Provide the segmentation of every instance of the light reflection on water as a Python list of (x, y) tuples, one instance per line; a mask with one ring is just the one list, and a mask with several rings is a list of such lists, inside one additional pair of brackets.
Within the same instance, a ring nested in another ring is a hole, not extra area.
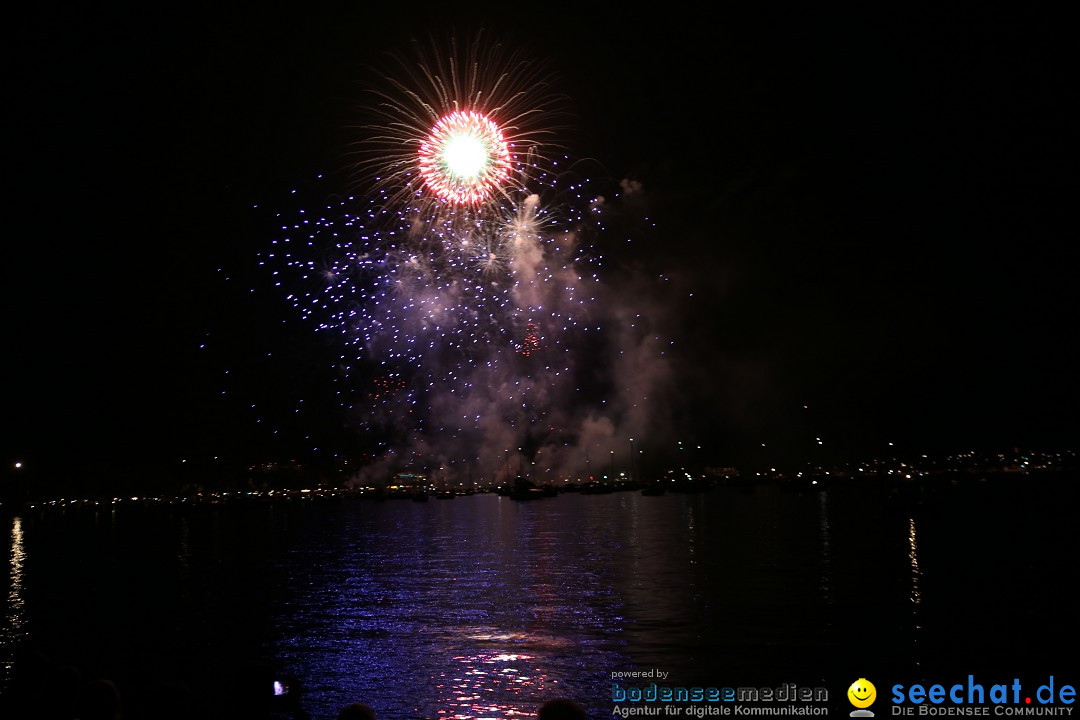
[(510, 705), (501, 704), (493, 698), (500, 694), (514, 695), (523, 700), (544, 689), (546, 679), (540, 670), (529, 668), (534, 656), (489, 652), (468, 656), (453, 657), (451, 661), (462, 666), (455, 675), (444, 674), (435, 683), (439, 716), (464, 719), (530, 716), (531, 712), (524, 711)]
[(273, 610), (279, 634), (268, 647), (300, 677), (313, 715), (330, 716), (335, 709), (360, 699), (393, 716), (482, 718), (532, 715), (543, 700), (559, 696), (576, 698), (596, 713), (610, 713), (611, 672), (655, 667), (666, 670), (676, 682), (705, 684), (756, 676), (762, 668), (811, 667), (827, 628), (832, 557), (827, 505), (818, 495), (766, 490), (649, 498), (633, 492), (606, 496), (563, 496), (551, 501), (524, 504), (489, 496), (426, 504), (389, 503), (331, 517), (276, 564), (286, 590), (277, 597)]
[(8, 595), (8, 611), (7, 615), (8, 625), (13, 633), (17, 634), (22, 628), (25, 622), (25, 603), (23, 597), (23, 569), (26, 558), (24, 546), (21, 517), (16, 516), (12, 522), (10, 564), (10, 587)]
[(2, 679), (11, 675), (15, 643), (23, 637), (26, 623), (26, 611), (24, 593), (24, 567), (26, 560), (22, 522), (22, 518), (17, 516), (12, 519), (10, 537), (9, 570), (9, 583), (4, 624), (0, 631), (0, 662), (3, 666), (4, 672)]
[(339, 515), (307, 543), (294, 549), (279, 565), (290, 587), (277, 606), (283, 637), (273, 643), (305, 684), (317, 683), (321, 688), (311, 710), (326, 717), (336, 708), (360, 699), (397, 716), (476, 718), (531, 715), (542, 700), (555, 695), (578, 695), (602, 686), (602, 673), (629, 663), (621, 650), (622, 604), (603, 558), (623, 547), (617, 531), (594, 515), (595, 507), (563, 501), (567, 514), (551, 512), (555, 501), (543, 508), (488, 496), (425, 505), (390, 503), (371, 507), (367, 513)]
[(918, 537), (915, 520), (914, 518), (908, 518), (908, 535), (907, 537), (909, 549), (908, 555), (911, 569), (911, 591), (910, 595), (911, 601), (916, 607), (922, 603), (922, 594), (920, 588), (920, 581), (922, 573), (919, 566), (918, 551)]
[[(509, 718), (534, 715), (537, 705), (552, 697), (573, 697), (597, 716), (611, 715), (611, 672), (660, 668), (678, 685), (826, 683), (872, 667), (877, 674), (976, 671), (993, 661), (1008, 673), (1055, 666), (1055, 657), (1078, 636), (1068, 587), (1076, 578), (1077, 527), (1066, 514), (1070, 502), (1047, 503), (1012, 489), (956, 488), (910, 506), (870, 487), (843, 487), (822, 492), (787, 491), (774, 487), (718, 489), (704, 495), (567, 495), (525, 504), (487, 495), (445, 501), (323, 504), (300, 502), (190, 511), (125, 509), (96, 515), (33, 513), (14, 519), (1, 536), (8, 567), (1, 580), (0, 684), (10, 678), (14, 641), (27, 635), (43, 643), (49, 655), (95, 672), (94, 661), (113, 669), (159, 667), (200, 687), (247, 658), (266, 662), (282, 674), (310, 718), (331, 718), (349, 702), (367, 702), (381, 718)], [(1018, 576), (1038, 579), (1037, 587), (999, 581)], [(1037, 620), (1054, 633), (1026, 632)]]
[(907, 534), (908, 556), (910, 567), (910, 598), (912, 605), (912, 630), (911, 634), (912, 650), (912, 656), (916, 667), (920, 667), (922, 663), (922, 656), (921, 637), (924, 629), (921, 611), (922, 597), (921, 585), (922, 571), (919, 565), (919, 541), (915, 517), (909, 517)]

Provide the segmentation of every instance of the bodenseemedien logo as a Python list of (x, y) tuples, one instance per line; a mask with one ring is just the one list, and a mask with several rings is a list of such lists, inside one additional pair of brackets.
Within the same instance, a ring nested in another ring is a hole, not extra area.
[[(803, 687), (793, 683), (782, 683), (777, 686), (754, 687), (712, 686), (677, 686), (653, 683), (644, 686), (624, 685), (613, 681), (611, 698), (614, 704), (611, 714), (624, 718), (640, 716), (662, 716), (668, 720), (728, 716), (828, 716), (828, 690), (823, 687)], [(617, 671), (612, 673), (612, 681), (638, 677), (668, 679), (668, 672), (649, 670), (645, 671)]]
[(850, 717), (874, 717), (874, 713), (868, 709), (874, 702), (876, 698), (876, 688), (871, 682), (864, 678), (860, 678), (849, 686), (847, 693), (848, 698), (851, 703), (856, 709), (850, 713)]

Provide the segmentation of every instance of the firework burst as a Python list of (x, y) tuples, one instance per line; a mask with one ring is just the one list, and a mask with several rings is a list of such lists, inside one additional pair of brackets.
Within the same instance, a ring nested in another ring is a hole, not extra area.
[[(577, 184), (562, 194), (578, 193), (583, 211), (546, 209), (537, 194), (501, 208), (501, 216), (448, 217), (440, 212), (423, 221), (413, 212), (389, 212), (387, 203), (347, 197), (322, 206), (317, 213), (306, 207), (279, 216), (281, 234), (261, 261), (275, 268), (298, 315), (314, 323), (317, 331), (337, 336), (340, 400), (363, 430), (386, 439), (387, 445), (408, 443), (436, 431), (461, 442), (481, 439), (493, 412), (518, 433), (533, 424), (541, 410), (537, 399), (554, 395), (536, 389), (573, 381), (575, 335), (588, 332), (590, 309), (598, 287), (597, 262), (583, 240), (596, 231), (596, 219)], [(559, 187), (559, 177), (539, 176), (555, 192)], [(454, 416), (435, 410), (454, 398)]]
[(560, 97), (548, 92), (548, 78), (540, 66), (480, 36), (468, 43), (452, 40), (448, 47), (415, 45), (412, 58), (394, 57), (383, 86), (371, 89), (371, 102), (364, 108), (373, 118), (361, 131), (364, 137), (355, 146), (357, 184), (376, 187), (396, 210), (411, 210), (425, 217), (439, 212), (445, 217), (470, 218), (499, 210), (500, 205), (529, 195), (528, 186), (549, 167), (548, 153), (555, 149), (556, 120), (565, 115)]
[(553, 128), (541, 124), (553, 107), (536, 66), (478, 41), (463, 49), (453, 42), (446, 55), (429, 55), (421, 62), (400, 62), (398, 79), (386, 80), (391, 89), (377, 93), (378, 130), (360, 145), (361, 163), (374, 190), (371, 194), (323, 203), (317, 212), (304, 207), (278, 216), (281, 233), (261, 261), (273, 268), (298, 314), (338, 340), (339, 400), (367, 438), (376, 438), (386, 457), (412, 455), (461, 475), (463, 468), (509, 468), (505, 455), (512, 451), (540, 473), (569, 463), (559, 455), (578, 441), (577, 426), (603, 427), (592, 418), (607, 400), (582, 388), (595, 381), (597, 340), (598, 257), (590, 252), (591, 238), (601, 229), (603, 201), (585, 190), (588, 182), (558, 168), (567, 158), (546, 159), (542, 150), (552, 147)]
[(512, 165), (510, 152), (501, 130), (492, 120), (475, 111), (456, 111), (439, 119), (428, 136), (420, 143), (419, 158), (419, 172), (425, 183), (426, 189), (442, 199), (457, 205), (473, 205), (481, 203), (500, 192), (511, 173)]

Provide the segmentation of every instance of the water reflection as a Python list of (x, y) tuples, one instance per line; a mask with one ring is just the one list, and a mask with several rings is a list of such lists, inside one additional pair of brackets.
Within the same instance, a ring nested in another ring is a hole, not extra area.
[(601, 673), (628, 665), (622, 652), (623, 601), (613, 587), (620, 562), (617, 549), (624, 543), (610, 521), (610, 507), (597, 502), (554, 501), (540, 508), (488, 496), (439, 505), (387, 503), (320, 519), (318, 529), (290, 551), (277, 568), (285, 589), (277, 603), (275, 655), (305, 685), (305, 710), (317, 717), (330, 717), (349, 702), (363, 701), (375, 707), (380, 716), (459, 718), (505, 718), (535, 715), (538, 705), (555, 695), (583, 698), (605, 687)]
[(25, 624), (24, 579), (24, 566), (26, 558), (23, 539), (22, 518), (17, 516), (13, 519), (11, 537), (10, 576), (10, 587), (8, 595), (8, 602), (7, 623), (13, 634), (19, 634)]
[(444, 674), (434, 679), (438, 698), (437, 716), (459, 720), (477, 720), (529, 716), (536, 714), (528, 708), (533, 697), (543, 693), (548, 682), (546, 674), (531, 665), (536, 658), (532, 655), (504, 652), (482, 652), (477, 654), (453, 657), (453, 662), (461, 666), (451, 677)]
[[(532, 504), (485, 495), (447, 502), (295, 503), (215, 509), (36, 514), (2, 521), (0, 551), (10, 564), (0, 575), (0, 684), (13, 676), (9, 654), (26, 634), (68, 656), (103, 658), (131, 675), (154, 663), (170, 677), (180, 672), (191, 688), (226, 687), (240, 663), (270, 664), (292, 688), (290, 699), (312, 718), (333, 718), (348, 703), (366, 702), (382, 717), (464, 719), (533, 717), (541, 702), (559, 696), (576, 700), (594, 717), (610, 716), (612, 672), (655, 668), (669, 671), (673, 685), (797, 681), (804, 685), (847, 676), (854, 656), (862, 666), (951, 671), (987, 654), (986, 644), (969, 649), (986, 635), (987, 618), (999, 623), (997, 658), (1025, 649), (1028, 662), (1047, 668), (1077, 643), (1069, 580), (1077, 527), (1063, 515), (1075, 502), (1056, 502), (1036, 515), (1014, 515), (1012, 496), (975, 497), (989, 510), (969, 513), (967, 490), (939, 514), (875, 504), (872, 488), (842, 485), (818, 494), (765, 487), (720, 489), (704, 495), (566, 495)], [(1004, 600), (980, 604), (978, 591), (998, 586), (1002, 560), (1039, 573), (1047, 592), (1034, 594), (1019, 588)], [(1017, 639), (1024, 628), (1016, 619), (1048, 618), (1055, 632)], [(1014, 534), (1000, 536), (1001, 518), (1016, 520)], [(208, 666), (207, 649), (220, 661)]]
[(922, 594), (920, 588), (920, 581), (922, 574), (919, 566), (918, 549), (918, 536), (915, 521), (913, 517), (908, 519), (908, 542), (909, 550), (908, 554), (911, 572), (911, 585), (910, 598), (912, 603), (916, 606), (920, 605), (922, 600)]
[(25, 570), (26, 554), (24, 543), (22, 519), (19, 515), (12, 520), (11, 536), (11, 546), (9, 564), (9, 588), (6, 600), (5, 622), (0, 639), (0, 646), (6, 650), (2, 659), (4, 671), (0, 681), (11, 677), (13, 662), (13, 651), (17, 641), (22, 638), (26, 624), (25, 591)]
[(823, 601), (827, 606), (833, 603), (833, 587), (832, 577), (833, 573), (832, 538), (828, 501), (828, 491), (819, 492), (819, 533), (821, 544), (821, 574), (819, 587)]
[(190, 524), (186, 518), (182, 518), (180, 522), (180, 537), (179, 550), (177, 558), (180, 571), (183, 576), (187, 576), (190, 572), (192, 559), (190, 545)]
[(688, 539), (687, 549), (689, 557), (689, 562), (692, 566), (698, 564), (697, 552), (698, 550), (698, 534), (695, 522), (695, 518), (694, 514), (695, 510), (694, 505), (689, 505), (686, 510)]
[(916, 667), (921, 667), (922, 662), (922, 644), (923, 622), (920, 608), (922, 601), (922, 592), (920, 587), (922, 575), (922, 571), (919, 564), (919, 552), (918, 533), (914, 517), (908, 517), (908, 556), (910, 568), (910, 590), (909, 597), (913, 607), (912, 657)]

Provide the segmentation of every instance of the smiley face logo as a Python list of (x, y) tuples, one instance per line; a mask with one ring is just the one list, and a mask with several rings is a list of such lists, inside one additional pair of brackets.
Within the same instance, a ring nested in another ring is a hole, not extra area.
[(847, 693), (849, 700), (854, 707), (862, 709), (868, 707), (873, 704), (876, 698), (876, 689), (874, 685), (864, 678), (860, 678), (849, 686)]

